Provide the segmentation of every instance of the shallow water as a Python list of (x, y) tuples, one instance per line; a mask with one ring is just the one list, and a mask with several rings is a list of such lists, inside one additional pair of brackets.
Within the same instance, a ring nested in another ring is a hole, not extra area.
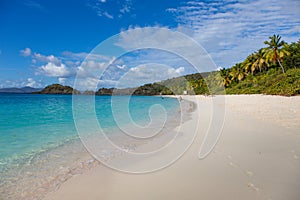
[[(56, 189), (66, 180), (76, 174), (79, 174), (92, 167), (99, 164), (87, 151), (79, 139), (75, 126), (72, 113), (72, 96), (62, 95), (39, 95), (17, 94), (0, 94), (0, 199), (41, 199), (45, 193)], [(169, 98), (134, 96), (130, 100), (129, 105), (124, 104), (126, 97), (116, 97), (114, 101), (116, 105), (112, 112), (111, 97), (105, 96), (95, 96), (95, 110), (98, 122), (108, 136), (112, 138), (115, 143), (126, 148), (130, 151), (134, 151), (136, 146), (142, 144), (142, 140), (133, 142), (118, 134), (118, 125), (125, 127), (130, 127), (131, 119), (139, 126), (145, 126), (156, 119), (151, 119), (150, 114), (156, 118), (158, 122), (167, 116), (167, 126), (170, 128), (179, 125), (181, 120), (181, 113), (177, 99)], [(107, 159), (111, 159), (116, 156), (118, 156), (118, 152), (112, 152), (106, 151), (106, 155)], [(155, 105), (160, 105), (165, 109), (166, 114), (159, 109), (151, 109)], [(125, 110), (123, 106), (128, 106), (130, 113), (130, 121)], [(85, 98), (91, 98), (86, 96), (80, 96), (82, 102), (85, 102)], [(86, 117), (84, 112), (82, 112), (82, 118)], [(116, 122), (116, 116), (118, 116), (118, 124)]]

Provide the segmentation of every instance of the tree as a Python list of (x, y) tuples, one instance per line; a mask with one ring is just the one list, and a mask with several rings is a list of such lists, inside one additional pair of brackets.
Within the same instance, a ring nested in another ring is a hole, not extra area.
[(283, 59), (283, 64), (291, 68), (295, 68), (300, 67), (300, 40), (296, 43), (294, 42), (289, 45), (286, 45), (282, 48), (284, 48), (291, 54)]
[(244, 69), (247, 74), (248, 74), (251, 70), (252, 76), (254, 71), (252, 70), (252, 66), (255, 61), (255, 54), (250, 54), (252, 55), (249, 55), (246, 59), (242, 64), (242, 65)]
[(224, 68), (220, 70), (220, 74), (222, 78), (223, 86), (226, 87), (231, 83), (231, 77), (229, 73), (229, 69), (226, 69)]
[(234, 67), (232, 67), (229, 74), (231, 75), (231, 80), (233, 80), (237, 79), (239, 81), (243, 80), (245, 77), (245, 73), (241, 63), (236, 64)]
[(285, 72), (284, 68), (282, 65), (280, 61), (288, 52), (285, 51), (280, 48), (285, 44), (286, 44), (282, 39), (281, 41), (281, 36), (277, 35), (274, 34), (273, 36), (269, 37), (270, 41), (265, 41), (264, 43), (269, 46), (266, 47), (266, 56), (267, 60), (273, 61), (274, 64), (279, 64), (284, 74)]
[(264, 69), (266, 69), (266, 67), (269, 67), (269, 62), (268, 64), (266, 57), (265, 59), (265, 54), (266, 50), (264, 49), (260, 49), (259, 51), (254, 54), (254, 63), (252, 65), (251, 71), (253, 72), (257, 70), (258, 68), (260, 72)]

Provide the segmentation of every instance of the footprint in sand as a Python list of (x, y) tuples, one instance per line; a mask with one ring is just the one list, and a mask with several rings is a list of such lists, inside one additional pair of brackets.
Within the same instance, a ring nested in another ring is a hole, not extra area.
[(248, 177), (252, 177), (253, 176), (253, 172), (249, 171), (246, 171), (246, 173)]
[(295, 154), (295, 150), (291, 150), (291, 153), (294, 154), (293, 157), (295, 159), (299, 159), (299, 156)]
[(259, 190), (260, 189), (253, 184), (254, 183), (249, 182), (247, 185), (248, 187), (258, 192)]
[(229, 163), (229, 164), (231, 167), (238, 168), (238, 166), (232, 162)]
[[(232, 162), (229, 162), (229, 164), (231, 167), (238, 168), (238, 166)], [(229, 160), (233, 160), (232, 159), (231, 155), (227, 155), (227, 159)]]
[(299, 156), (295, 154), (297, 152), (294, 150), (289, 151), (293, 154), (294, 154), (293, 157), (295, 159), (299, 159)]

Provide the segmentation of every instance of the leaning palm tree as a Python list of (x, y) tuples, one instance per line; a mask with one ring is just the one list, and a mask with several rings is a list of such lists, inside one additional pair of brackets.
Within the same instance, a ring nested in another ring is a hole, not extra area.
[(283, 52), (285, 51), (280, 48), (285, 44), (286, 44), (282, 39), (281, 41), (281, 36), (277, 35), (274, 34), (273, 36), (269, 37), (270, 41), (265, 41), (264, 43), (269, 46), (267, 47), (266, 48), (266, 58), (276, 64), (278, 63), (281, 68), (283, 72), (284, 74), (285, 72), (284, 68), (282, 65), (280, 61), (286, 54), (288, 52)]

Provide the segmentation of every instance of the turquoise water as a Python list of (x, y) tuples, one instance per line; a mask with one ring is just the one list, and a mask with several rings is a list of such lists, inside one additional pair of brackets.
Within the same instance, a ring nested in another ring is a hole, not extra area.
[[(59, 157), (70, 156), (69, 162), (73, 162), (71, 158), (73, 152), (75, 160), (75, 155), (77, 151), (84, 151), (82, 146), (78, 138), (72, 113), (72, 95), (41, 95), (19, 94), (0, 94), (0, 191), (2, 199), (18, 199), (11, 190), (9, 198), (3, 193), (8, 193), (8, 189), (7, 185), (11, 184), (15, 187), (16, 182), (21, 179), (25, 185), (24, 174), (30, 174), (32, 169), (35, 173), (46, 166), (51, 166), (56, 167), (51, 160), (53, 156)], [(147, 125), (151, 120), (149, 114), (149, 109), (154, 105), (161, 105), (166, 111), (168, 116), (174, 116), (174, 113), (178, 112), (179, 104), (177, 99), (154, 97), (134, 96), (130, 98), (129, 109), (130, 116), (135, 123), (142, 126)], [(112, 111), (111, 97), (107, 96), (95, 96), (95, 110), (98, 121), (103, 129), (107, 132), (114, 130), (117, 126), (114, 115), (123, 120), (117, 122), (120, 124), (131, 123), (126, 115), (125, 102), (128, 97), (124, 96), (114, 97), (114, 110)], [(85, 100), (89, 96), (77, 96), (84, 104)], [(38, 160), (44, 160), (45, 164), (38, 163)], [(72, 146), (72, 148), (65, 148), (64, 145)], [(42, 176), (50, 176), (44, 172)], [(156, 117), (161, 117), (157, 111)], [(82, 113), (83, 117), (86, 114)], [(50, 154), (51, 159), (48, 158)]]

